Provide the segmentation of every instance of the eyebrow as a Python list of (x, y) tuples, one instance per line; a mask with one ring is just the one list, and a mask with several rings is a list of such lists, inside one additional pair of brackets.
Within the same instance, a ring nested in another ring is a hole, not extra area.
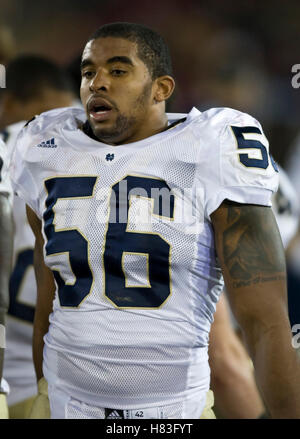
[(132, 61), (129, 57), (125, 56), (115, 56), (113, 57), (108, 59), (107, 62), (107, 63), (111, 64), (117, 62), (123, 63), (126, 64), (133, 66), (134, 65)]
[[(134, 66), (133, 62), (132, 61), (129, 57), (125, 56), (116, 56), (109, 58), (107, 61), (108, 64), (112, 64), (118, 62), (129, 65)], [(83, 60), (82, 61), (80, 66), (81, 70), (85, 67), (89, 65), (94, 65), (94, 63), (91, 58), (87, 58)]]
[(82, 60), (80, 66), (80, 68), (81, 70), (88, 65), (93, 65), (93, 63), (91, 59), (89, 58), (85, 58), (87, 59)]

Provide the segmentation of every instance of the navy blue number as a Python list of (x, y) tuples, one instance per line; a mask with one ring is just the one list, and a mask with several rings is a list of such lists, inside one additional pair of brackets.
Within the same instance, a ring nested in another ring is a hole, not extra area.
[(33, 267), (33, 249), (29, 248), (24, 250), (18, 254), (14, 268), (10, 278), (9, 288), (10, 298), (8, 314), (12, 316), (28, 322), (33, 324), (34, 317), (35, 307), (28, 304), (22, 303), (19, 299), (20, 291), (25, 274), (29, 268)]
[[(151, 198), (151, 188), (164, 189), (170, 190), (165, 182), (161, 180), (154, 179), (135, 176), (128, 176), (119, 183), (115, 184), (112, 188), (115, 196), (110, 198), (110, 215), (106, 237), (104, 256), (105, 280), (105, 294), (117, 307), (155, 308), (161, 306), (170, 294), (170, 245), (162, 238), (157, 234), (152, 234), (125, 231), (127, 230), (127, 220), (124, 221), (128, 214), (128, 196), (130, 192), (136, 188), (140, 188), (147, 192), (147, 198)], [(149, 255), (149, 278), (150, 288), (131, 287), (125, 286), (125, 278), (122, 269), (122, 258), (123, 252), (146, 253)], [(154, 214), (165, 216), (164, 212), (164, 204), (160, 196), (159, 199), (153, 198), (154, 202), (153, 211)], [(174, 196), (171, 195), (169, 199), (169, 218), (173, 218), (174, 210)], [(121, 194), (121, 187), (126, 189), (125, 193)], [(121, 185), (122, 182), (127, 184)], [(121, 214), (123, 218), (122, 222)]]
[(260, 159), (249, 158), (248, 154), (240, 153), (240, 159), (241, 163), (248, 167), (253, 167), (265, 169), (268, 167), (269, 163), (268, 158), (270, 157), (271, 164), (276, 172), (279, 172), (278, 166), (271, 154), (269, 154), (266, 148), (262, 143), (257, 140), (251, 139), (245, 139), (243, 135), (247, 133), (253, 134), (251, 133), (263, 134), (259, 128), (250, 126), (243, 127), (239, 127), (231, 126), (233, 132), (236, 138), (239, 149), (253, 148), (261, 151), (262, 158)]
[(88, 256), (88, 241), (76, 230), (68, 230), (56, 231), (53, 223), (55, 214), (53, 209), (58, 199), (68, 198), (87, 197), (92, 196), (97, 177), (59, 177), (48, 179), (45, 183), (48, 194), (46, 202), (46, 210), (43, 216), (44, 220), (44, 231), (47, 238), (46, 251), (46, 255), (51, 255), (68, 251), (71, 268), (76, 280), (73, 285), (67, 285), (57, 270), (52, 270), (58, 287), (58, 294), (61, 306), (72, 307), (77, 307), (89, 293), (93, 282), (93, 276), (89, 265)]
[(266, 148), (260, 141), (251, 139), (245, 139), (243, 134), (251, 133), (263, 134), (259, 128), (250, 126), (242, 127), (231, 126), (233, 132), (236, 138), (239, 149), (257, 149), (261, 151), (262, 158), (260, 159), (253, 158), (249, 158), (248, 154), (240, 153), (240, 159), (241, 163), (247, 167), (252, 167), (265, 169), (268, 167), (269, 163), (268, 157), (268, 153)]

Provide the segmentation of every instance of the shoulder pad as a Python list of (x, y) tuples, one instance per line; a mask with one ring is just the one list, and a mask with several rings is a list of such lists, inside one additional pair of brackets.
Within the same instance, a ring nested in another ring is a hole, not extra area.
[(78, 118), (81, 119), (85, 119), (85, 113), (83, 109), (76, 107), (63, 107), (61, 108), (53, 109), (42, 113), (38, 115), (26, 124), (26, 130), (28, 134), (35, 135), (48, 130), (56, 129), (58, 125), (68, 123)]

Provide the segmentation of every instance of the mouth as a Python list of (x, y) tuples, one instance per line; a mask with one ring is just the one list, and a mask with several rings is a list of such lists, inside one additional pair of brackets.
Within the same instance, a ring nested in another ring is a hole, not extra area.
[(95, 97), (96, 98), (91, 98), (87, 106), (88, 112), (89, 115), (91, 119), (97, 122), (101, 122), (106, 120), (110, 117), (113, 110), (113, 107), (111, 103), (104, 99)]

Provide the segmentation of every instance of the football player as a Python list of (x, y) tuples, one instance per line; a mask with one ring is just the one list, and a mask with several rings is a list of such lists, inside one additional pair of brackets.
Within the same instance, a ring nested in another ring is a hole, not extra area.
[(18, 138), (11, 167), (14, 188), (27, 202), (28, 218), (36, 238), (34, 258), (38, 293), (34, 324), (33, 353), (42, 404), (48, 391), (52, 418), (153, 418), (157, 419), (206, 417), (211, 404), (209, 388), (210, 374), (207, 351), (210, 327), (217, 302), (225, 282), (233, 311), (245, 334), (261, 392), (272, 417), (300, 418), (300, 367), (292, 346), (286, 303), (285, 257), (270, 199), (278, 184), (277, 168), (269, 153), (269, 147), (260, 124), (249, 115), (227, 108), (212, 109), (202, 113), (194, 107), (185, 117), (165, 114), (165, 102), (172, 94), (175, 85), (168, 48), (158, 33), (141, 25), (115, 22), (101, 27), (88, 41), (82, 55), (81, 99), (85, 110), (74, 108), (46, 112), (29, 123)]
[[(13, 269), (10, 281), (10, 297), (6, 331), (6, 342), (7, 346), (4, 364), (4, 375), (10, 386), (10, 392), (7, 398), (9, 407), (10, 418), (26, 418), (29, 413), (33, 399), (37, 391), (35, 375), (32, 358), (32, 340), (33, 322), (36, 298), (36, 284), (33, 267), (33, 259), (34, 237), (26, 217), (25, 202), (16, 195), (13, 199), (14, 241)], [(6, 127), (0, 134), (5, 142), (8, 155), (12, 152), (17, 136), (26, 122), (41, 112), (58, 107), (63, 107), (73, 104), (75, 97), (70, 79), (63, 70), (52, 61), (44, 57), (33, 55), (22, 55), (11, 61), (7, 68), (7, 87), (4, 91), (3, 102), (4, 113), (6, 122), (14, 122)]]
[(7, 156), (4, 143), (0, 140), (0, 238), (0, 321), (0, 419), (4, 419), (8, 418), (7, 398), (7, 394), (9, 390), (7, 383), (2, 377), (3, 371), (4, 350), (6, 345), (5, 327), (6, 323), (6, 315), (8, 308), (9, 296), (8, 291), (9, 277), (11, 269), (12, 247), (12, 238), (13, 234), (11, 208), (11, 187), (9, 178)]

